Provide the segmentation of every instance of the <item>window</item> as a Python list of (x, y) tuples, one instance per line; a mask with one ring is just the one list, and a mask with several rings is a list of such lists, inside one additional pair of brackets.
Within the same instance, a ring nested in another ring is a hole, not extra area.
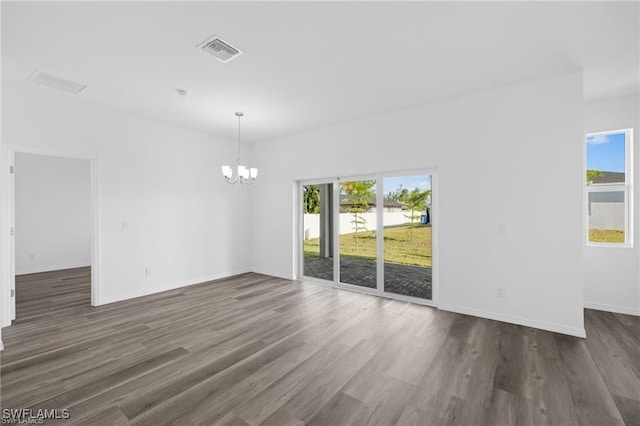
[(615, 246), (628, 246), (632, 244), (631, 231), (631, 206), (630, 197), (632, 193), (630, 189), (632, 181), (631, 171), (631, 144), (632, 130), (623, 130), (597, 133), (586, 135), (586, 176), (587, 198), (587, 244), (592, 245)]

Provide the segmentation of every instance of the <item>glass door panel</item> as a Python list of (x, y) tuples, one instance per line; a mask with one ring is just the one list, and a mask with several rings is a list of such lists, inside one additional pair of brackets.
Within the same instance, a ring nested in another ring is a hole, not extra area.
[(626, 224), (626, 191), (609, 191), (588, 192), (588, 213), (587, 217), (588, 225), (588, 242), (599, 243), (614, 243), (623, 244), (628, 240), (625, 236)]
[(333, 237), (334, 233), (333, 220), (333, 184), (329, 183), (319, 184), (303, 185), (302, 189), (303, 235), (303, 275), (316, 278), (332, 281), (334, 280), (333, 272), (334, 268), (333, 255)]
[(376, 180), (359, 180), (359, 181), (340, 182), (339, 195), (339, 239), (340, 261), (340, 282), (348, 284), (376, 289), (377, 281), (376, 262), (377, 258), (376, 219)]
[(432, 180), (430, 175), (412, 176), (386, 177), (383, 180), (384, 204), (383, 208), (384, 246), (384, 291), (391, 293), (432, 300), (432, 239), (431, 216), (431, 198)]

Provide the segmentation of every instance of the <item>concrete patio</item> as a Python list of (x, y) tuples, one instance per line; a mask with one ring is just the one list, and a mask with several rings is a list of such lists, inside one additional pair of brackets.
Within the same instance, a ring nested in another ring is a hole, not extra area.
[[(384, 262), (385, 278), (385, 291), (397, 294), (432, 300), (432, 268)], [(340, 282), (371, 288), (376, 288), (376, 260), (366, 259), (342, 256), (340, 268)], [(333, 281), (333, 258), (307, 257), (304, 260), (304, 275), (326, 280)]]

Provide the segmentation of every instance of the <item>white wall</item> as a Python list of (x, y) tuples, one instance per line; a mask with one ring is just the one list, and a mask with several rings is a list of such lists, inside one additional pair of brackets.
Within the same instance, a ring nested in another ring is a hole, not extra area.
[[(220, 165), (235, 159), (235, 141), (127, 115), (88, 103), (77, 96), (24, 82), (3, 82), (2, 143), (7, 144), (85, 154), (96, 158), (99, 225), (99, 302), (104, 303), (231, 275), (248, 270), (249, 234), (246, 230), (250, 205), (248, 188), (226, 184), (220, 174)], [(1, 216), (5, 222), (7, 216), (5, 190), (9, 185), (3, 172)], [(7, 233), (0, 229), (3, 248), (8, 238)], [(128, 229), (123, 231), (122, 222), (128, 222)], [(145, 268), (150, 268), (151, 276), (145, 276)]]
[(585, 103), (585, 132), (589, 133), (630, 128), (634, 128), (633, 191), (634, 206), (632, 235), (634, 244), (633, 248), (586, 247), (584, 259), (585, 281), (585, 307), (630, 314), (640, 315), (640, 239), (639, 229), (640, 210), (637, 206), (640, 199), (640, 150), (637, 145), (640, 135), (640, 98), (636, 95), (595, 102)]
[[(439, 279), (439, 308), (577, 335), (584, 335), (583, 316), (583, 194), (582, 190), (583, 126), (582, 78), (580, 74), (572, 74), (477, 94), (255, 145), (253, 149), (254, 162), (261, 170), (261, 177), (252, 188), (254, 209), (252, 224), (253, 269), (281, 276), (294, 277), (295, 180), (364, 174), (374, 172), (438, 167), (438, 191), (434, 200), (434, 219), (438, 224), (436, 267)], [(506, 297), (498, 298), (495, 291), (498, 286), (506, 288)], [(549, 204), (558, 206), (551, 218), (544, 207)]]
[(90, 184), (90, 162), (86, 160), (18, 153), (14, 158), (15, 172), (15, 275), (91, 265), (90, 241), (91, 237)]

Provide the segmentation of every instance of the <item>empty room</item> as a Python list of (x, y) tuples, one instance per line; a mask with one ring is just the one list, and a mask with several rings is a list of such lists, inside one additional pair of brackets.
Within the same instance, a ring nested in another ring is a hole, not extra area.
[(306, 2), (129, 1), (117, 2), (1, 2), (0, 254), (0, 412), (2, 424), (153, 425), (640, 425), (640, 196), (638, 135), (640, 127), (640, 1), (504, 2)]

